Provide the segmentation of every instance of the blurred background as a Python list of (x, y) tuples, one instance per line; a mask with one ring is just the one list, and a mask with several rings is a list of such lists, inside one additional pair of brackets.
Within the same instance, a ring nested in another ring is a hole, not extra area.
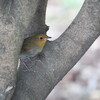
[[(99, 42), (100, 44), (100, 38), (98, 38), (93, 44), (90, 48), (80, 60), (74, 67), (58, 84), (52, 91), (49, 96), (48, 96), (46, 100), (100, 100), (100, 47)], [(47, 17), (46, 22), (50, 27), (49, 32), (48, 30), (48, 35), (53, 37), (52, 40), (54, 40), (58, 38), (65, 30), (71, 23), (78, 13), (84, 2), (84, 0), (48, 0), (47, 13)]]

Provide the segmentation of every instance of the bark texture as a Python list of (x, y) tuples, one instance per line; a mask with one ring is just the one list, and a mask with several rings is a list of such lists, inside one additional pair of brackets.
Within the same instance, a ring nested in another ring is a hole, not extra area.
[(17, 86), (14, 94), (12, 100), (45, 100), (45, 99), (54, 87), (64, 76), (64, 75), (68, 73), (68, 72), (77, 62), (83, 55), (91, 45), (94, 41), (100, 34), (100, 13), (99, 15), (100, 9), (100, 0), (86, 0), (82, 8), (77, 16), (68, 29), (66, 29), (62, 36), (56, 40), (52, 42), (48, 42), (45, 47), (42, 53), (35, 57), (30, 59), (27, 59), (25, 62), (28, 67), (31, 70), (29, 71), (25, 71), (26, 68), (25, 67), (21, 62), (21, 65), (18, 74), (17, 82)]
[[(85, 2), (82, 8), (77, 16), (68, 29), (66, 29), (62, 36), (56, 40), (52, 42), (47, 42), (47, 43), (42, 53), (38, 55), (33, 58), (28, 59), (24, 61), (30, 70), (30, 71), (26, 70), (26, 69), (22, 62), (21, 63), (17, 78), (16, 87), (12, 100), (45, 100), (45, 99), (54, 87), (64, 76), (77, 62), (87, 50), (98, 36), (100, 35), (100, 0), (85, 0)], [(11, 97), (14, 89), (10, 89), (10, 92), (8, 87), (11, 86), (15, 87), (16, 74), (16, 70), (18, 58), (18, 56), (22, 43), (24, 35), (27, 37), (27, 32), (29, 36), (29, 34), (41, 32), (46, 32), (48, 28), (45, 24), (45, 15), (47, 0), (0, 0), (0, 100), (10, 100)]]
[(15, 87), (16, 76), (17, 68), (18, 57), (19, 53), (23, 40), (24, 34), (28, 33), (27, 32), (27, 29), (30, 23), (30, 22), (33, 18), (36, 11), (36, 9), (40, 1), (41, 0), (0, 0), (0, 100), (10, 100), (11, 97), (14, 89)]

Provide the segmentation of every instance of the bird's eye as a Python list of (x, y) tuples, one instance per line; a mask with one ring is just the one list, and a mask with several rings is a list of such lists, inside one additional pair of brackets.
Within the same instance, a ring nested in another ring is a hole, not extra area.
[(43, 37), (39, 37), (40, 40), (43, 40)]

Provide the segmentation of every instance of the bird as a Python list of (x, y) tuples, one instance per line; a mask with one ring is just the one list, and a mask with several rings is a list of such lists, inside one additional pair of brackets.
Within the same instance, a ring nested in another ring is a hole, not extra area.
[(46, 35), (47, 34), (40, 33), (38, 34), (37, 34), (33, 36), (29, 37), (25, 39), (24, 40), (20, 53), (20, 57), (21, 59), (25, 59), (31, 57), (33, 57), (38, 54), (42, 51), (48, 39), (48, 38), (52, 38)]

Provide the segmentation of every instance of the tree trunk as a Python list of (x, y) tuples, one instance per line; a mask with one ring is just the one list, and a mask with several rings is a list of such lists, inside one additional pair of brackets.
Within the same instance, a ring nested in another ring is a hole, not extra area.
[[(31, 60), (27, 59), (25, 62), (28, 67), (32, 71), (25, 71), (25, 66), (21, 63), (18, 73), (15, 92), (12, 98), (12, 100), (43, 100), (47, 97), (50, 92), (54, 87), (67, 73), (77, 62), (83, 55), (99, 35), (100, 33), (100, 1), (98, 0), (85, 0), (85, 2), (82, 8), (77, 16), (70, 26), (65, 31), (61, 37), (56, 40), (52, 42), (48, 42), (45, 47), (42, 53), (32, 58), (31, 59)], [(10, 91), (7, 91), (9, 86), (11, 86), (15, 87), (16, 68), (18, 59), (18, 55), (21, 47), (24, 35), (26, 36), (28, 32), (28, 37), (32, 33), (47, 32), (48, 28), (45, 24), (45, 15), (47, 0), (20, 0), (13, 1), (15, 0), (11, 0), (5, 1), (7, 0), (1, 0), (0, 3), (4, 6), (1, 6), (0, 17), (0, 29), (1, 33), (0, 40), (0, 61), (1, 65), (0, 76), (0, 100), (10, 100), (10, 98), (12, 94), (14, 89), (10, 89)]]

